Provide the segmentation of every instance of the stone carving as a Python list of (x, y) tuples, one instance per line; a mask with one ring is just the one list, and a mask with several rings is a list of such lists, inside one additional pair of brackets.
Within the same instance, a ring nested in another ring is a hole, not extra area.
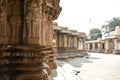
[(4, 36), (4, 11), (3, 7), (0, 7), (0, 42)]
[(40, 0), (34, 0), (26, 2), (26, 4), (27, 10), (25, 11), (27, 11), (25, 17), (26, 15), (25, 19), (26, 23), (25, 22), (26, 32), (27, 33), (26, 36), (28, 36), (28, 39), (32, 39), (32, 41), (33, 41), (40, 38), (40, 36), (41, 36), (39, 32), (41, 31), (41, 22), (40, 24), (41, 20), (41, 7), (39, 7), (41, 4), (37, 2), (40, 2)]
[(33, 38), (39, 38), (39, 29), (40, 25), (39, 24), (40, 20), (39, 16), (40, 14), (39, 13), (39, 9), (37, 8), (34, 9), (33, 22), (33, 31), (34, 29), (33, 34)]
[(41, 29), (42, 33), (42, 45), (46, 45), (46, 41), (47, 35), (46, 37), (47, 33), (46, 35), (47, 31), (46, 32), (47, 28), (47, 15), (46, 17), (44, 13), (43, 17), (42, 30)]
[(7, 24), (8, 22), (7, 26), (8, 24), (7, 28), (8, 26), (9, 28), (10, 29), (8, 35), (9, 33), (9, 37), (11, 37), (11, 41), (9, 42), (16, 44), (18, 44), (20, 39), (19, 40), (20, 36), (20, 28), (22, 25), (22, 17), (21, 16), (22, 14), (20, 4), (21, 6), (20, 0), (11, 0), (13, 1), (8, 0), (8, 2), (10, 2), (8, 6), (8, 11), (10, 11), (7, 16), (8, 18)]
[[(43, 1), (46, 1), (44, 0), (0, 0), (0, 45), (0, 69), (1, 67), (0, 74), (0, 79), (5, 80), (49, 80), (49, 76), (51, 75), (51, 69), (55, 68), (54, 57), (55, 56), (54, 53), (52, 46), (51, 46), (53, 33), (52, 30), (52, 14), (49, 14), (51, 9), (56, 11), (57, 10), (52, 7), (55, 2), (51, 0), (46, 0), (49, 1), (49, 6), (43, 5)], [(6, 41), (1, 38), (6, 37), (7, 41), (7, 43), (3, 43), (2, 41)], [(42, 11), (46, 9), (46, 13)], [(3, 5), (4, 3), (8, 5)]]
[(21, 18), (22, 17), (13, 15), (10, 19), (11, 28), (12, 32), (11, 33), (13, 39), (14, 37), (14, 39), (19, 37), (19, 32), (21, 24), (22, 20), (21, 22)]
[(3, 3), (3, 0), (0, 0), (0, 44), (3, 44), (5, 40), (5, 14), (6, 16), (5, 10), (5, 6), (2, 6), (6, 4)]
[(26, 17), (26, 29), (27, 27), (26, 31), (28, 31), (28, 38), (32, 38), (32, 22), (31, 24), (32, 18), (32, 14), (33, 13), (29, 12)]

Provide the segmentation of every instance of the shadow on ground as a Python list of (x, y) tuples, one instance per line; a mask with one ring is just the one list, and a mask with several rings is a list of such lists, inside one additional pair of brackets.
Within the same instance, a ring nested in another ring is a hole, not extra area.
[[(78, 68), (82, 67), (82, 63), (92, 63), (94, 61), (92, 60), (98, 59), (102, 59), (100, 58), (94, 57), (90, 55), (83, 57), (71, 58), (63, 61), (66, 62), (68, 64), (69, 64), (77, 68)], [(60, 66), (62, 66), (66, 65), (64, 64), (62, 65)]]

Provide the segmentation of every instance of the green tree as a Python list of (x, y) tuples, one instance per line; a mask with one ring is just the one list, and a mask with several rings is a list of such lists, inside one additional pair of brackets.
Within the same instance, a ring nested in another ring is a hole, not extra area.
[(101, 30), (98, 28), (94, 28), (92, 29), (91, 29), (89, 33), (89, 38), (90, 36), (89, 40), (97, 40), (97, 39), (102, 37)]
[(101, 30), (102, 28), (102, 32), (106, 34), (107, 33), (111, 33), (109, 32), (114, 31), (116, 26), (120, 26), (120, 18), (118, 16), (117, 18), (113, 18), (109, 21), (107, 21), (107, 23), (103, 25), (102, 24)]

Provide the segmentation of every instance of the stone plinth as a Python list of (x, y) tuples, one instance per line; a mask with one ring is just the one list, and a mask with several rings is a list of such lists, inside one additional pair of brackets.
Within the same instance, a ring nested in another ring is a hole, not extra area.
[(113, 53), (118, 54), (120, 54), (120, 50), (113, 50)]

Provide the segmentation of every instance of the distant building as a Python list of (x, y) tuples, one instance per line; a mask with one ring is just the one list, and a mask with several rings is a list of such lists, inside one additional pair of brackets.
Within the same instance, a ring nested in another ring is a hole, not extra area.
[(89, 52), (94, 52), (98, 53), (96, 52), (103, 53), (120, 53), (120, 26), (116, 26), (115, 31), (110, 32), (110, 35), (106, 37), (99, 40), (89, 41), (86, 42), (86, 45)]
[(53, 42), (53, 46), (56, 47), (57, 53), (58, 51), (58, 55), (60, 58), (60, 56), (68, 58), (66, 57), (72, 57), (86, 55), (87, 53), (87, 51), (84, 45), (86, 38), (86, 34), (82, 32), (77, 32), (77, 30), (69, 30), (67, 27), (59, 26), (58, 25), (55, 21), (53, 24), (54, 30)]

